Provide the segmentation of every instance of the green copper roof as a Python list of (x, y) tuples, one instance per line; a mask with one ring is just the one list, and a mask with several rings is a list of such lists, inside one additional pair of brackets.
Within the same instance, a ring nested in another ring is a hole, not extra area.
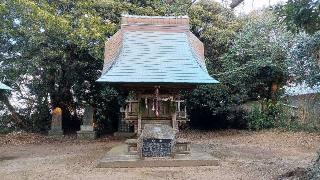
[(4, 84), (0, 82), (0, 90), (13, 90), (11, 88)]
[(172, 33), (160, 32), (138, 31), (132, 31), (128, 32), (125, 32), (123, 36), (123, 44), (120, 53), (112, 65), (107, 69), (105, 69), (102, 75), (97, 82), (122, 83), (177, 83), (181, 84), (185, 83), (190, 84), (205, 84), (218, 83), (218, 81), (210, 77), (204, 65), (201, 66), (188, 41), (188, 36), (184, 33)]

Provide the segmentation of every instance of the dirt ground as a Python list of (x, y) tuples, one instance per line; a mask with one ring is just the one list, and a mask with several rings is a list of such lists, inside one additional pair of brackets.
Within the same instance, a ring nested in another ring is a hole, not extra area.
[(270, 131), (253, 132), (243, 131), (230, 130), (226, 131), (207, 132), (193, 131), (184, 132), (179, 136), (189, 139), (197, 147), (209, 152), (214, 156), (218, 158), (220, 162), (220, 166), (204, 167), (185, 167), (163, 168), (119, 168), (115, 169), (103, 168), (96, 168), (97, 163), (111, 147), (123, 141), (112, 137), (106, 137), (93, 141), (82, 141), (78, 140), (74, 137), (67, 137), (59, 139), (53, 139), (39, 135), (27, 134), (4, 135), (0, 136), (0, 179), (101, 179), (119, 180), (140, 179), (150, 179), (154, 180), (163, 179), (252, 179), (275, 179), (280, 175), (299, 167), (306, 167), (311, 165), (316, 156), (316, 152), (320, 147), (320, 134), (304, 133), (282, 132), (274, 130)]

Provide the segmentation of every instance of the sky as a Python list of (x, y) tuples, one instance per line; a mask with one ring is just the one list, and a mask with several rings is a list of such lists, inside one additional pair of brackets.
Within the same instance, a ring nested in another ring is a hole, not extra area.
[[(236, 13), (241, 14), (246, 14), (252, 11), (253, 10), (258, 10), (269, 6), (269, 2), (271, 6), (272, 5), (276, 5), (276, 4), (285, 2), (288, 0), (244, 0), (239, 6), (235, 8)], [(214, 0), (221, 3), (222, 2), (231, 2), (231, 0)]]

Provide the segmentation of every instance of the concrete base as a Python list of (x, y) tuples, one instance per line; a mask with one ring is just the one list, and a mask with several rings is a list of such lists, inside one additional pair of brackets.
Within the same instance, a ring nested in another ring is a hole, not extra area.
[(138, 155), (129, 155), (127, 151), (128, 151), (128, 145), (124, 144), (120, 144), (112, 148), (107, 154), (99, 163), (97, 166), (99, 168), (129, 168), (152, 167), (176, 167), (199, 166), (217, 166), (220, 164), (218, 159), (214, 157), (210, 154), (206, 152), (200, 152), (194, 148), (191, 147), (191, 153), (186, 155), (178, 154), (173, 158), (148, 158), (141, 160)]
[(63, 130), (57, 130), (53, 129), (55, 130), (49, 130), (48, 133), (49, 136), (54, 136), (59, 137), (63, 136)]
[(96, 131), (77, 131), (77, 134), (78, 138), (83, 139), (95, 139), (97, 138), (97, 134)]

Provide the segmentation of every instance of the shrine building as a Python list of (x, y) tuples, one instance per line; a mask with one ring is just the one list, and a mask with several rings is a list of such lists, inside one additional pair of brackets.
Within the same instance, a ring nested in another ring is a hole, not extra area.
[(165, 124), (170, 126), (175, 130), (179, 131), (179, 126), (188, 120), (185, 103), (181, 96), (181, 91), (190, 91), (198, 85), (205, 84), (213, 84), (219, 82), (208, 74), (205, 63), (204, 50), (203, 43), (190, 31), (189, 18), (186, 16), (173, 17), (163, 16), (144, 16), (122, 15), (121, 29), (108, 40), (105, 45), (104, 64), (102, 75), (97, 81), (102, 83), (106, 83), (130, 91), (126, 104), (121, 109), (122, 117), (119, 123), (119, 131), (124, 132), (133, 132), (139, 135), (146, 124)]

